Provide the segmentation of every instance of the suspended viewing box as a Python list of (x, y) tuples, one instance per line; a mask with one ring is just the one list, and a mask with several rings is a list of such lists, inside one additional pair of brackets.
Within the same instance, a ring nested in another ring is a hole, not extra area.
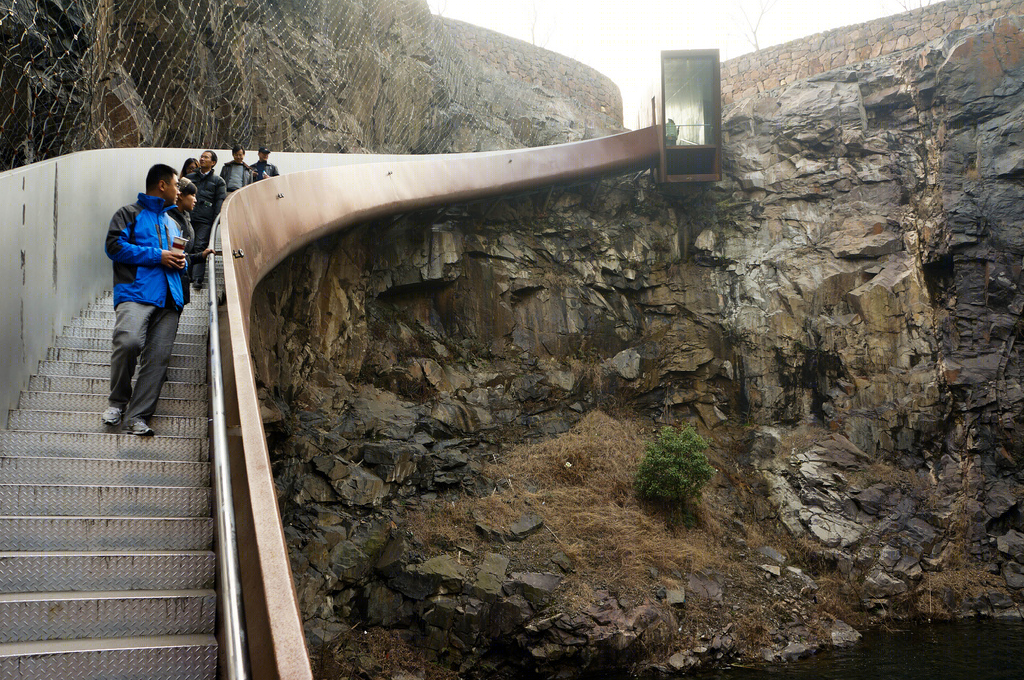
[(660, 99), (654, 103), (654, 113), (662, 132), (661, 154), (657, 180), (662, 183), (719, 181), (721, 176), (721, 92), (719, 50), (700, 50), (662, 51), (661, 56), (661, 82)]

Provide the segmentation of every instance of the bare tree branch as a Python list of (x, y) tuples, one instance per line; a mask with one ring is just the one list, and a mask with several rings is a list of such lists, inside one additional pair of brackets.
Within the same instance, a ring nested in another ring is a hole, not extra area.
[(740, 26), (744, 39), (752, 46), (755, 51), (760, 50), (758, 34), (765, 16), (778, 4), (778, 0), (758, 0), (757, 7), (752, 9), (749, 13), (743, 3), (738, 1), (737, 6), (742, 17), (744, 25)]
[(933, 4), (937, 0), (896, 0), (896, 4), (904, 10), (904, 12), (908, 12), (917, 9)]

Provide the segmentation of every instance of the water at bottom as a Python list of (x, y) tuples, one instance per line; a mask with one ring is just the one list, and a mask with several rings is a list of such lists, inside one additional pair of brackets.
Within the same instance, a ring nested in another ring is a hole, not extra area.
[(731, 669), (691, 676), (703, 680), (751, 680), (755, 678), (812, 680), (1024, 680), (1024, 624), (1016, 622), (962, 622), (910, 627), (896, 631), (867, 631), (861, 643), (852, 648), (822, 653), (811, 658), (793, 663)]

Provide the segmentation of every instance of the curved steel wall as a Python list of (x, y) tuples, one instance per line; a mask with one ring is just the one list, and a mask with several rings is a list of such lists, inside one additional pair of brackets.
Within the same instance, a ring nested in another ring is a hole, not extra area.
[(289, 174), (253, 185), (230, 196), (222, 211), (222, 244), (225, 255), (227, 338), (222, 336), (230, 349), (237, 410), (233, 415), (238, 434), (233, 443), (236, 507), (247, 516), (239, 518), (239, 537), (250, 651), (255, 677), (296, 679), (311, 677), (262, 424), (249, 345), (250, 304), (256, 285), (280, 262), (314, 240), (356, 224), (403, 212), (519, 192), (550, 185), (647, 168), (655, 164), (659, 153), (657, 128), (645, 129), (590, 141), (532, 149), (474, 154), (411, 157), (405, 162), (381, 162), (357, 166)]

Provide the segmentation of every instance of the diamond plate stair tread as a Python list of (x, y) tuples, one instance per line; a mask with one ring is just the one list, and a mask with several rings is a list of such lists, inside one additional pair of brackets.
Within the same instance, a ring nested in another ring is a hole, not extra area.
[(162, 460), (199, 462), (208, 460), (209, 441), (204, 437), (172, 437), (168, 436), (140, 437), (125, 434), (27, 431), (0, 431), (0, 453), (9, 456), (26, 455), (36, 457), (50, 457), (69, 458), (84, 457), (126, 460)]
[[(116, 312), (112, 305), (91, 306), (82, 312), (77, 318), (93, 318), (116, 319)], [(208, 308), (204, 306), (199, 306), (193, 307), (189, 305), (179, 314), (179, 322), (186, 320), (186, 319), (193, 323), (205, 322), (208, 318)]]
[[(72, 393), (101, 395), (105, 398), (109, 396), (110, 388), (109, 376), (95, 378), (71, 376), (37, 376), (31, 376), (28, 387), (28, 391), (39, 392)], [(208, 388), (205, 383), (173, 382), (169, 381), (164, 383), (161, 393), (161, 399), (178, 399), (201, 400), (205, 403), (208, 398)]]
[[(83, 329), (96, 329), (105, 330), (112, 335), (114, 324), (113, 319), (96, 319), (77, 317), (69, 323), (66, 329), (82, 328)], [(208, 325), (205, 321), (201, 323), (189, 323), (179, 321), (178, 328), (178, 332), (190, 335), (203, 335), (208, 333)]]
[[(30, 391), (22, 391), (18, 406), (19, 410), (46, 411), (82, 412), (102, 413), (108, 407), (108, 395), (103, 393), (79, 393), (52, 391)], [(156, 415), (175, 417), (206, 417), (208, 410), (207, 400), (204, 393), (203, 397), (187, 399), (161, 397), (157, 404)]]
[(137, 590), (129, 591), (27, 593), (0, 594), (0, 642), (16, 642), (58, 639), (176, 635), (214, 632), (216, 603), (214, 590)]
[(215, 580), (216, 557), (212, 551), (71, 551), (25, 552), (0, 552), (0, 591), (5, 592), (86, 591), (149, 589), (176, 590), (213, 589)]
[[(110, 365), (111, 353), (110, 348), (104, 350), (87, 350), (50, 347), (45, 360), (51, 361)], [(172, 354), (169, 363), (169, 367), (197, 369), (205, 368), (207, 364), (207, 357)]]
[[(63, 362), (45, 360), (40, 362), (37, 372), (38, 375), (57, 376), (72, 376), (110, 379), (110, 364), (102, 364)], [(175, 382), (207, 383), (206, 369), (191, 369), (170, 367), (167, 371), (166, 379)]]
[(0, 517), (0, 550), (7, 551), (92, 550), (212, 550), (213, 524), (212, 518), (137, 518), (107, 517)]
[[(110, 352), (112, 343), (111, 337), (93, 338), (58, 336), (54, 342), (54, 347), (59, 348), (76, 349)], [(206, 356), (208, 348), (205, 344), (191, 344), (176, 341), (172, 350), (172, 355), (187, 356)]]
[(0, 484), (0, 516), (96, 516), (119, 517), (209, 517), (211, 510), (211, 488), (65, 485)]
[(210, 463), (155, 460), (137, 460), (19, 456), (0, 456), (0, 483), (11, 484), (63, 484), (172, 487), (199, 487), (210, 486)]
[[(15, 409), (10, 411), (8, 424), (9, 430), (53, 431), (60, 432), (92, 432), (99, 433), (123, 430), (123, 424), (113, 427), (105, 425), (101, 420), (99, 412), (32, 411)], [(196, 437), (208, 434), (208, 423), (206, 417), (155, 416), (149, 419), (149, 424), (159, 436), (173, 436)]]
[[(70, 326), (65, 326), (61, 334), (63, 337), (69, 337), (102, 338), (110, 341), (112, 337), (112, 329), (108, 328), (76, 327)], [(202, 333), (192, 332), (188, 332), (179, 328), (176, 338), (176, 344), (204, 344), (207, 340), (208, 327), (204, 327)]]
[(185, 635), (129, 638), (111, 638), (94, 640), (54, 641), (0, 644), (0, 676), (6, 680), (112, 680), (214, 680), (217, 676), (217, 645), (215, 637), (210, 635)]
[[(22, 393), (17, 407), (21, 410), (44, 411), (86, 412), (101, 413), (108, 407), (108, 394), (81, 394), (62, 392), (27, 391)], [(163, 397), (157, 403), (156, 416), (195, 417), (205, 417), (208, 410), (207, 399), (176, 399)]]

